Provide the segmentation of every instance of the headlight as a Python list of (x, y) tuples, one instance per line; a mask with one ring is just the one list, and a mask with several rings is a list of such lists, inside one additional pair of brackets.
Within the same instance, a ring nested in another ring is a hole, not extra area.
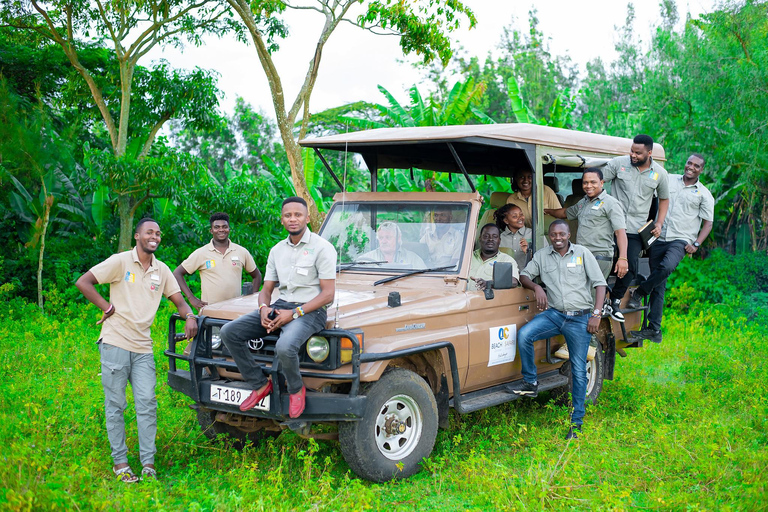
[(326, 338), (318, 336), (312, 336), (307, 342), (307, 353), (312, 360), (318, 363), (322, 362), (328, 357), (330, 350), (329, 342)]
[(219, 349), (222, 343), (220, 336), (220, 327), (214, 326), (211, 330), (211, 345), (213, 350)]

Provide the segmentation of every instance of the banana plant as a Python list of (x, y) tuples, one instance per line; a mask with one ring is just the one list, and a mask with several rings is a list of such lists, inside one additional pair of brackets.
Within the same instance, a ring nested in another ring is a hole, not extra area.
[[(318, 206), (321, 213), (327, 212), (333, 202), (330, 198), (323, 197), (321, 190), (320, 190), (324, 183), (325, 169), (319, 161), (312, 150), (306, 148), (302, 150), (303, 165), (306, 183), (311, 196)], [(268, 170), (265, 173), (275, 188), (275, 193), (279, 196), (296, 196), (296, 191), (290, 176), (290, 171), (286, 171), (278, 164), (268, 156), (261, 156)]]
[(575, 103), (568, 89), (559, 93), (550, 108), (550, 114), (549, 119), (537, 119), (532, 112), (527, 106), (518, 83), (513, 75), (507, 82), (507, 93), (510, 100), (512, 111), (518, 123), (526, 123), (563, 128), (571, 124), (571, 117), (572, 113), (575, 108)]

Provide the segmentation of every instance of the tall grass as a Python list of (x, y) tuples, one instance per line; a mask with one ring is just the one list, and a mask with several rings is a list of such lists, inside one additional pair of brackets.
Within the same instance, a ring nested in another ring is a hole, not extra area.
[[(205, 439), (185, 398), (171, 391), (164, 381), (168, 362), (162, 355), (169, 306), (164, 306), (153, 329), (158, 376), (159, 423), (157, 463), (161, 479), (129, 486), (114, 480), (105, 429), (96, 340), (98, 312), (92, 306), (66, 305), (54, 295), (49, 298), (47, 317), (19, 299), (12, 299), (0, 289), (0, 508), (10, 510), (55, 509), (179, 510), (369, 510), (397, 508), (407, 510), (517, 510), (564, 509), (753, 510), (768, 509), (768, 370), (763, 362), (766, 339), (762, 326), (750, 323), (734, 305), (694, 305), (685, 313), (669, 311), (664, 323), (664, 343), (635, 350), (617, 362), (615, 381), (606, 382), (598, 404), (587, 410), (584, 434), (578, 441), (564, 441), (569, 410), (542, 397), (534, 401), (513, 403), (465, 416), (453, 415), (450, 430), (440, 431), (433, 455), (423, 463), (424, 471), (406, 481), (375, 485), (355, 478), (343, 460), (335, 443), (301, 439), (291, 432), (240, 453)], [(127, 413), (130, 463), (138, 468), (135, 419), (132, 407)]]

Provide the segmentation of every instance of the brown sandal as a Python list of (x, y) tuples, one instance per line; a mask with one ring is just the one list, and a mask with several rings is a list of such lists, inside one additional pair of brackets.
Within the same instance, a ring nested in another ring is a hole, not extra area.
[(139, 478), (137, 477), (129, 466), (128, 466), (118, 469), (113, 468), (113, 471), (116, 476), (118, 481), (125, 483), (135, 483), (139, 481)]

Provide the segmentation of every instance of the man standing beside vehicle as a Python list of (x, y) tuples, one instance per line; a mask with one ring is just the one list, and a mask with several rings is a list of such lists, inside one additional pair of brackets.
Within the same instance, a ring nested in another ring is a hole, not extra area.
[[(260, 365), (255, 363), (247, 345), (248, 340), (261, 337), (279, 330), (279, 338), (275, 347), (290, 395), (289, 406), (289, 416), (294, 419), (300, 416), (306, 405), (306, 392), (300, 372), (298, 352), (302, 344), (310, 337), (325, 327), (327, 317), (326, 306), (334, 300), (337, 254), (335, 248), (323, 238), (308, 229), (308, 211), (306, 202), (300, 197), (289, 197), (283, 201), (281, 212), (281, 222), (290, 235), (270, 250), (262, 289), (259, 295), (259, 309), (236, 319), (221, 328), (220, 335), (223, 342), (233, 357), (244, 380), (255, 389), (240, 405), (240, 411), (250, 410), (273, 391), (273, 382), (264, 375)], [(279, 290), (279, 299), (271, 304), (272, 293), (276, 286)]]
[(617, 280), (611, 292), (612, 317), (623, 320), (623, 316), (620, 312), (620, 301), (638, 272), (639, 256), (643, 249), (642, 241), (638, 231), (647, 222), (654, 194), (658, 196), (659, 202), (658, 213), (652, 233), (656, 237), (660, 236), (662, 227), (667, 214), (669, 203), (668, 175), (666, 170), (652, 159), (653, 140), (650, 136), (641, 134), (635, 137), (628, 156), (617, 157), (609, 161), (603, 169), (604, 180), (612, 182), (611, 195), (624, 206), (626, 217), (628, 270), (625, 275)]
[[(198, 311), (207, 305), (230, 299), (242, 295), (242, 271), (244, 270), (253, 278), (253, 293), (259, 290), (262, 276), (256, 265), (253, 257), (248, 250), (230, 240), (229, 214), (218, 212), (210, 216), (210, 230), (212, 237), (210, 243), (197, 249), (174, 270), (173, 274), (182, 291), (194, 308)], [(195, 272), (200, 271), (201, 287), (201, 299), (197, 298), (186, 283), (185, 276)]]
[[(570, 230), (566, 221), (559, 219), (550, 224), (548, 234), (551, 245), (538, 250), (520, 275), (520, 282), (526, 288), (534, 291), (538, 308), (541, 312), (519, 330), (517, 340), (522, 366), (523, 381), (522, 386), (515, 384), (508, 386), (507, 391), (525, 397), (536, 397), (538, 393), (537, 371), (534, 359), (534, 342), (563, 334), (570, 352), (573, 409), (570, 428), (565, 439), (577, 438), (581, 430), (585, 408), (587, 383), (586, 364), (591, 335), (598, 332), (607, 285), (596, 259), (585, 247), (570, 243)], [(546, 287), (546, 291), (533, 281), (538, 276)], [(592, 295), (593, 287), (595, 291), (594, 303)]]
[(628, 303), (628, 308), (639, 308), (644, 298), (650, 294), (650, 309), (648, 317), (648, 327), (640, 331), (631, 331), (629, 342), (636, 342), (646, 340), (658, 343), (662, 342), (661, 324), (667, 279), (679, 264), (685, 254), (694, 254), (710, 233), (713, 227), (714, 207), (714, 198), (707, 188), (698, 180), (705, 164), (705, 159), (701, 154), (693, 153), (686, 162), (683, 175), (669, 175), (669, 211), (660, 238), (650, 246), (650, 275), (633, 292)]
[[(113, 471), (120, 481), (130, 484), (139, 480), (128, 465), (125, 432), (126, 385), (131, 382), (134, 397), (139, 439), (142, 476), (155, 478), (154, 456), (156, 452), (157, 406), (155, 391), (156, 377), (150, 332), (162, 295), (172, 301), (181, 315), (186, 317), (185, 334), (188, 339), (194, 338), (198, 330), (196, 318), (182, 297), (177, 283), (167, 265), (157, 260), (154, 254), (161, 241), (161, 231), (156, 221), (146, 218), (139, 221), (135, 233), (136, 246), (131, 250), (116, 254), (92, 268), (78, 279), (76, 286), (87, 299), (103, 311), (101, 335), (98, 342), (101, 360), (101, 378), (105, 396), (105, 411), (107, 432), (114, 462)], [(105, 300), (96, 289), (95, 284), (110, 284), (110, 301)]]
[(468, 285), (468, 290), (485, 290), (488, 281), (493, 279), (493, 268), (496, 262), (508, 262), (512, 264), (514, 280), (514, 285), (517, 286), (517, 281), (519, 277), (518, 267), (513, 257), (503, 252), (499, 252), (500, 238), (500, 232), (498, 227), (492, 223), (488, 223), (481, 228), (480, 233), (480, 249), (474, 251), (472, 256), (469, 275), (470, 279)]

